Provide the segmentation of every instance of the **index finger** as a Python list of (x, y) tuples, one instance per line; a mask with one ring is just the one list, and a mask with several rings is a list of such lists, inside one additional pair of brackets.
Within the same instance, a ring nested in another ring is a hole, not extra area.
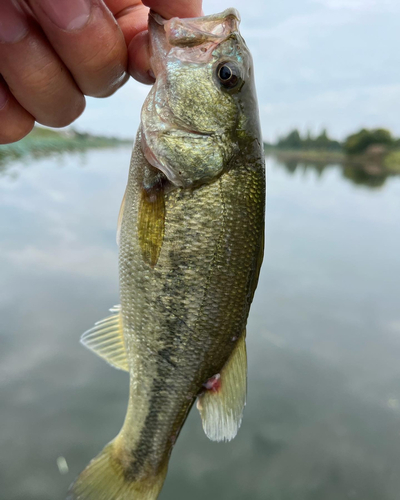
[(194, 17), (198, 17), (202, 15), (202, 0), (142, 0), (142, 3), (166, 19), (169, 19), (173, 17), (187, 18)]

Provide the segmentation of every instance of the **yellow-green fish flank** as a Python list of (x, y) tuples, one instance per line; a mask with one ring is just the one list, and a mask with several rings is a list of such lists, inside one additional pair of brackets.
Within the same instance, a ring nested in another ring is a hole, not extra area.
[(196, 400), (206, 434), (215, 441), (230, 440), (235, 436), (241, 423), (246, 397), (246, 365), (245, 328), (263, 257), (265, 188), (264, 162), (251, 55), (238, 29), (239, 15), (233, 8), (220, 14), (198, 18), (165, 20), (151, 12), (149, 22), (152, 56), (150, 61), (157, 80), (144, 103), (140, 126), (133, 151), (127, 187), (120, 215), (118, 231), (121, 305), (112, 309), (112, 314), (83, 335), (82, 342), (114, 366), (130, 373), (130, 391), (127, 415), (120, 433), (87, 467), (72, 486), (68, 498), (74, 500), (156, 500), (165, 478), (170, 454), (190, 409)]

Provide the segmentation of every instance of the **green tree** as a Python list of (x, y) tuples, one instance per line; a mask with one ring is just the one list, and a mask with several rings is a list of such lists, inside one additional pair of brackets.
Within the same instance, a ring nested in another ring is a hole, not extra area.
[(308, 130), (307, 133), (306, 138), (302, 141), (303, 143), (303, 148), (307, 150), (313, 149), (314, 139), (310, 130)]
[(302, 138), (298, 130), (296, 129), (289, 133), (286, 137), (280, 138), (276, 145), (279, 149), (301, 150), (325, 150), (336, 151), (341, 150), (341, 145), (338, 141), (330, 139), (325, 128), (318, 137), (314, 138), (309, 130), (304, 138)]
[(277, 145), (279, 148), (286, 149), (301, 149), (302, 145), (302, 140), (299, 132), (296, 128), (295, 130), (291, 131), (286, 137), (279, 139)]
[(373, 130), (363, 129), (356, 133), (349, 136), (346, 140), (344, 144), (344, 149), (347, 154), (362, 154), (367, 150), (369, 146), (376, 144), (387, 146), (392, 146), (395, 142), (391, 134), (391, 132), (385, 129), (375, 129)]
[(314, 149), (325, 150), (339, 150), (341, 149), (341, 145), (338, 141), (330, 139), (329, 137), (326, 129), (323, 129), (323, 130), (319, 136), (314, 140)]

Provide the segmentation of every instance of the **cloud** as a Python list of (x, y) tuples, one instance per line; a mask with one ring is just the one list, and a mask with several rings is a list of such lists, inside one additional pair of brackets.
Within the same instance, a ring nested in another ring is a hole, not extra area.
[(309, 127), (316, 131), (326, 127), (336, 137), (341, 139), (358, 128), (365, 127), (387, 127), (400, 136), (400, 126), (398, 122), (398, 117), (400, 113), (400, 84), (387, 85), (363, 86), (350, 88), (343, 90), (328, 90), (300, 101), (290, 102), (282, 101), (263, 105), (260, 110), (266, 140), (273, 140), (278, 135), (285, 133), (290, 129), (296, 127), (304, 131)]
[(265, 30), (263, 34), (257, 32), (258, 37), (275, 39), (282, 43), (293, 45), (300, 49), (299, 42), (304, 46), (309, 45), (313, 37), (317, 35), (322, 35), (326, 36), (326, 30), (330, 28), (332, 29), (338, 26), (355, 21), (352, 17), (343, 13), (336, 13), (328, 17), (325, 12), (320, 11), (309, 14), (293, 16), (273, 27)]
[(398, 0), (313, 0), (314, 2), (322, 5), (330, 9), (335, 10), (346, 10), (368, 12), (376, 12), (380, 13), (387, 12), (391, 12), (395, 13), (400, 11), (400, 6)]
[(145, 98), (150, 90), (149, 86), (141, 84), (131, 79), (128, 83), (112, 96), (106, 99), (87, 98), (87, 107), (84, 113), (74, 124), (77, 129), (91, 132), (92, 133), (105, 133), (127, 138), (134, 137), (139, 124), (141, 108)]

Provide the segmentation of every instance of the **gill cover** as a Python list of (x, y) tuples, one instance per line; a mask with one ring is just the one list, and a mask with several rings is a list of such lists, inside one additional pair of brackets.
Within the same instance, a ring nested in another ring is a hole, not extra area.
[(241, 114), (240, 93), (250, 80), (251, 57), (245, 44), (238, 31), (239, 15), (235, 9), (228, 9), (222, 13), (204, 18), (186, 19), (174, 18), (167, 21), (151, 11), (149, 18), (149, 29), (151, 45), (151, 67), (156, 77), (156, 81), (142, 108), (142, 149), (150, 164), (163, 172), (172, 184), (182, 187), (196, 186), (214, 180), (229, 166), (229, 162), (239, 149), (238, 131), (241, 127)]

